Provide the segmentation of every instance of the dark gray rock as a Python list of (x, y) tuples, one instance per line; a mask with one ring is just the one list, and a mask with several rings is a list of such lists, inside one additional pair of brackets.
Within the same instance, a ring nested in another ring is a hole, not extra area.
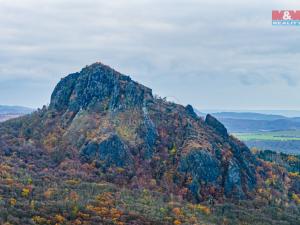
[(179, 171), (183, 173), (188, 173), (192, 175), (193, 179), (201, 181), (210, 182), (215, 183), (220, 175), (220, 166), (218, 160), (217, 160), (208, 152), (204, 150), (192, 150), (187, 156), (183, 157), (180, 161), (179, 167)]
[(82, 159), (86, 161), (99, 160), (104, 168), (107, 168), (113, 166), (120, 167), (124, 167), (132, 165), (133, 161), (132, 155), (131, 154), (128, 148), (117, 135), (112, 135), (112, 136), (100, 143), (99, 144), (94, 142), (89, 143), (85, 146), (84, 146), (80, 152)]
[(91, 106), (102, 104), (104, 109), (109, 109), (114, 111), (132, 107), (142, 106), (145, 98), (152, 98), (152, 93), (151, 89), (132, 81), (130, 77), (121, 74), (107, 66), (100, 63), (96, 63), (83, 69), (80, 73), (72, 74), (61, 80), (55, 89), (51, 97), (50, 107), (59, 110), (67, 109), (70, 111), (76, 112), (82, 109), (87, 109)]
[(254, 189), (257, 183), (256, 176), (256, 166), (259, 165), (258, 161), (248, 148), (243, 143), (235, 141), (232, 138), (229, 142), (232, 149), (233, 156), (235, 161), (240, 169), (241, 173), (242, 181), (243, 179), (244, 187), (248, 190), (246, 191), (250, 191)]
[(61, 80), (57, 85), (54, 90), (51, 96), (51, 102), (50, 107), (54, 108), (58, 110), (62, 110), (67, 108), (69, 104), (70, 97), (71, 95), (77, 80), (80, 74), (78, 73), (73, 73), (75, 74), (70, 74), (70, 75), (62, 79)]
[(188, 104), (185, 108), (187, 113), (188, 113), (188, 116), (189, 114), (192, 118), (197, 119), (199, 118), (197, 114), (195, 112), (192, 106)]
[(4, 155), (8, 157), (12, 156), (13, 152), (11, 148), (7, 147), (4, 147)]
[(215, 186), (219, 186), (218, 178), (221, 176), (221, 168), (218, 161), (208, 152), (204, 150), (195, 149), (190, 152), (187, 156), (183, 157), (180, 161), (178, 171), (186, 176), (187, 175), (192, 177), (192, 182), (187, 186), (190, 191), (192, 195), (192, 198), (198, 202), (204, 197), (200, 193), (202, 183), (207, 184), (209, 183)]
[(98, 144), (94, 142), (91, 142), (89, 143), (81, 149), (80, 153), (81, 157), (85, 160), (83, 161), (93, 161), (91, 160), (96, 159), (99, 154), (98, 148), (99, 148)]
[(145, 148), (143, 154), (143, 158), (145, 159), (149, 159), (152, 157), (153, 153), (153, 149), (155, 145), (156, 141), (158, 137), (158, 133), (154, 123), (151, 119), (149, 115), (148, 116), (148, 111), (146, 106), (143, 107), (144, 120), (141, 126), (140, 131), (139, 133), (141, 138), (143, 139), (145, 144), (144, 145), (143, 147)]
[(225, 195), (228, 196), (236, 197), (240, 198), (244, 197), (244, 193), (242, 189), (241, 174), (240, 169), (237, 163), (238, 162), (232, 161), (229, 162), (229, 165), (227, 175), (226, 177), (224, 191), (225, 189)]
[(194, 179), (193, 180), (188, 186), (189, 189), (193, 196), (193, 198), (195, 198), (198, 203), (201, 199), (201, 193), (200, 195), (201, 186), (198, 180)]
[(211, 115), (209, 114), (206, 116), (205, 123), (211, 127), (217, 132), (224, 137), (228, 137), (228, 133), (227, 130), (224, 125), (220, 122), (214, 117)]
[(104, 161), (107, 167), (113, 166), (122, 167), (128, 166), (128, 165), (132, 164), (133, 160), (128, 148), (117, 135), (114, 135), (99, 144), (99, 156), (101, 161)]

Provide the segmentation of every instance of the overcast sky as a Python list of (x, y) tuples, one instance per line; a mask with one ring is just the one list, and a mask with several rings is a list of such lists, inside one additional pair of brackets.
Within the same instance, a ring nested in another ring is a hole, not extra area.
[(131, 77), (135, 80), (152, 88), (154, 93), (182, 104), (191, 104), (199, 109), (300, 109), (300, 27), (273, 27), (271, 21), (271, 9), (300, 9), (300, 0), (218, 0), (104, 0), (0, 0), (0, 104), (17, 105), (36, 107), (49, 103), (52, 90), (60, 79), (70, 73), (78, 71), (86, 65), (100, 61)]

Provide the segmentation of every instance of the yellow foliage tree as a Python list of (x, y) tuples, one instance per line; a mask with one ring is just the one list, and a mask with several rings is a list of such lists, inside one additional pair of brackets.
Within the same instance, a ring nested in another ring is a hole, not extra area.
[(210, 208), (209, 208), (206, 206), (199, 204), (196, 206), (196, 210), (197, 209), (206, 214), (207, 215), (209, 215), (211, 212)]
[(37, 224), (48, 224), (48, 223), (47, 219), (44, 218), (40, 216), (34, 216), (33, 218), (32, 216), (32, 221)]
[(55, 218), (56, 222), (61, 224), (64, 223), (65, 219), (62, 215), (57, 214), (56, 216), (55, 214)]
[(13, 198), (10, 199), (10, 204), (11, 206), (15, 206), (17, 202), (17, 200)]
[(23, 196), (21, 197), (26, 197), (27, 198), (29, 196), (30, 192), (31, 191), (27, 188), (23, 188), (22, 191), (21, 195)]
[(181, 225), (182, 224), (181, 221), (177, 220), (176, 219), (173, 223), (175, 224), (173, 225)]
[(298, 195), (294, 193), (292, 195), (292, 199), (298, 204), (300, 204), (300, 199), (299, 195)]

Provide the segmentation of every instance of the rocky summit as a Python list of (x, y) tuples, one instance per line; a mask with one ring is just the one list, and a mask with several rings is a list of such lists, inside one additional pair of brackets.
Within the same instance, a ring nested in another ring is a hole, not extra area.
[[(82, 161), (95, 162), (100, 168), (104, 169), (120, 167), (127, 170), (129, 178), (126, 182), (135, 186), (145, 185), (145, 178), (149, 180), (154, 179), (158, 187), (178, 194), (183, 187), (188, 189), (188, 197), (193, 200), (200, 201), (210, 196), (204, 191), (209, 187), (214, 187), (218, 196), (247, 197), (255, 187), (256, 183), (255, 167), (257, 163), (247, 147), (237, 140), (229, 136), (225, 127), (209, 114), (204, 121), (197, 117), (190, 105), (185, 107), (153, 97), (152, 90), (140, 84), (99, 62), (85, 68), (79, 73), (72, 74), (62, 79), (56, 87), (51, 97), (51, 102), (48, 110), (55, 114), (62, 127), (62, 132), (58, 141), (60, 146), (74, 146)], [(173, 178), (170, 184), (167, 180), (171, 170)], [(60, 147), (56, 145), (50, 147)]]
[[(263, 182), (269, 175), (266, 165), (260, 160), (241, 142), (227, 133), (226, 127), (210, 114), (204, 120), (196, 115), (192, 106), (182, 106), (154, 96), (151, 90), (128, 77), (101, 63), (96, 63), (86, 67), (79, 72), (71, 74), (61, 80), (54, 89), (50, 104), (29, 115), (2, 123), (0, 127), (0, 151), (1, 159), (7, 162), (6, 168), (13, 172), (13, 167), (23, 168), (23, 176), (16, 172), (14, 176), (28, 177), (26, 181), (32, 194), (46, 198), (55, 194), (59, 182), (66, 181), (71, 183), (68, 188), (73, 190), (73, 198), (83, 199), (73, 216), (68, 217), (68, 221), (88, 221), (92, 224), (108, 223), (104, 218), (116, 216), (115, 221), (139, 221), (135, 224), (159, 224), (143, 217), (136, 213), (130, 219), (117, 215), (110, 215), (112, 207), (106, 213), (94, 211), (103, 209), (93, 201), (87, 206), (88, 197), (84, 190), (88, 190), (89, 195), (97, 193), (109, 184), (118, 189), (123, 188), (127, 190), (147, 190), (167, 196), (175, 196), (194, 205), (205, 201), (222, 202), (226, 199), (237, 200), (253, 199), (257, 197), (257, 190), (263, 186)], [(39, 215), (31, 215), (31, 221), (44, 221), (47, 207), (40, 203), (41, 211)], [(98, 196), (103, 203), (119, 197), (107, 194)], [(283, 180), (288, 172), (282, 171), (277, 173), (279, 179)], [(57, 213), (65, 219), (67, 212), (60, 208)], [(78, 181), (86, 184), (85, 188), (74, 187)], [(100, 216), (96, 219), (90, 215), (84, 219), (84, 212)], [(37, 187), (41, 182), (48, 187), (43, 191)], [(0, 196), (5, 194), (8, 190), (0, 186)], [(101, 186), (89, 187), (91, 183), (103, 184)], [(166, 220), (163, 224), (174, 223)], [(9, 199), (17, 199), (12, 195)], [(55, 202), (60, 201), (58, 195)], [(83, 213), (78, 217), (81, 209)], [(82, 196), (78, 193), (83, 190)], [(56, 220), (63, 219), (57, 216)], [(160, 209), (162, 214), (165, 209)]]

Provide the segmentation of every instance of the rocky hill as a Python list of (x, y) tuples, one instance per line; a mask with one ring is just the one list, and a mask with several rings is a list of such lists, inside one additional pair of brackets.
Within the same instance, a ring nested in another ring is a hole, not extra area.
[(35, 110), (30, 108), (19, 106), (14, 106), (0, 105), (0, 113), (1, 115), (8, 114), (18, 114), (23, 115), (28, 114), (34, 111)]
[[(145, 219), (146, 213), (133, 214), (127, 211), (118, 204), (116, 215), (111, 215), (112, 207), (107, 213), (99, 212), (104, 206), (90, 200), (92, 193), (97, 193), (101, 187), (93, 189), (88, 197), (83, 193), (79, 194), (79, 189), (68, 187), (77, 196), (69, 197), (70, 201), (81, 199), (80, 205), (72, 216), (65, 211), (75, 209), (58, 209), (56, 217), (49, 212), (49, 206), (43, 206), (42, 196), (54, 190), (59, 193), (62, 187), (57, 190), (59, 181), (68, 181), (75, 185), (79, 182), (91, 185), (91, 183), (116, 185), (117, 189), (136, 190), (147, 190), (165, 195), (174, 200), (172, 196), (192, 204), (198, 204), (202, 202), (223, 202), (227, 199), (236, 200), (256, 199), (258, 189), (264, 187), (264, 181), (273, 169), (267, 167), (261, 160), (257, 159), (243, 143), (228, 135), (226, 128), (210, 114), (204, 120), (198, 117), (190, 105), (185, 107), (153, 96), (152, 90), (136, 82), (107, 66), (96, 62), (77, 73), (71, 74), (61, 80), (53, 92), (50, 105), (30, 115), (0, 124), (0, 156), (3, 163), (2, 167), (15, 177), (27, 176), (29, 180), (18, 183), (16, 186), (22, 187), (21, 196), (25, 199), (30, 196), (29, 205), (38, 198), (41, 209), (31, 210), (31, 221), (37, 223), (43, 219), (50, 221), (63, 220), (60, 224), (67, 223), (74, 224), (74, 221), (91, 221), (87, 224), (111, 223), (107, 221), (123, 224), (138, 220), (137, 224), (159, 224), (155, 217)], [(0, 186), (0, 196), (5, 196), (10, 207), (15, 205), (12, 199), (16, 199), (6, 187)], [(276, 172), (277, 179), (284, 185), (287, 171)], [(162, 223), (182, 224), (185, 219), (172, 218)], [(118, 198), (111, 194), (98, 197), (103, 202)], [(56, 204), (63, 199), (58, 197), (49, 204)], [(39, 186), (42, 181), (48, 189), (44, 190)], [(4, 221), (9, 219), (7, 211), (6, 217), (0, 214)], [(89, 214), (85, 219), (78, 212)], [(276, 192), (286, 194), (287, 190), (283, 189)], [(23, 176), (18, 171), (22, 168)]]

